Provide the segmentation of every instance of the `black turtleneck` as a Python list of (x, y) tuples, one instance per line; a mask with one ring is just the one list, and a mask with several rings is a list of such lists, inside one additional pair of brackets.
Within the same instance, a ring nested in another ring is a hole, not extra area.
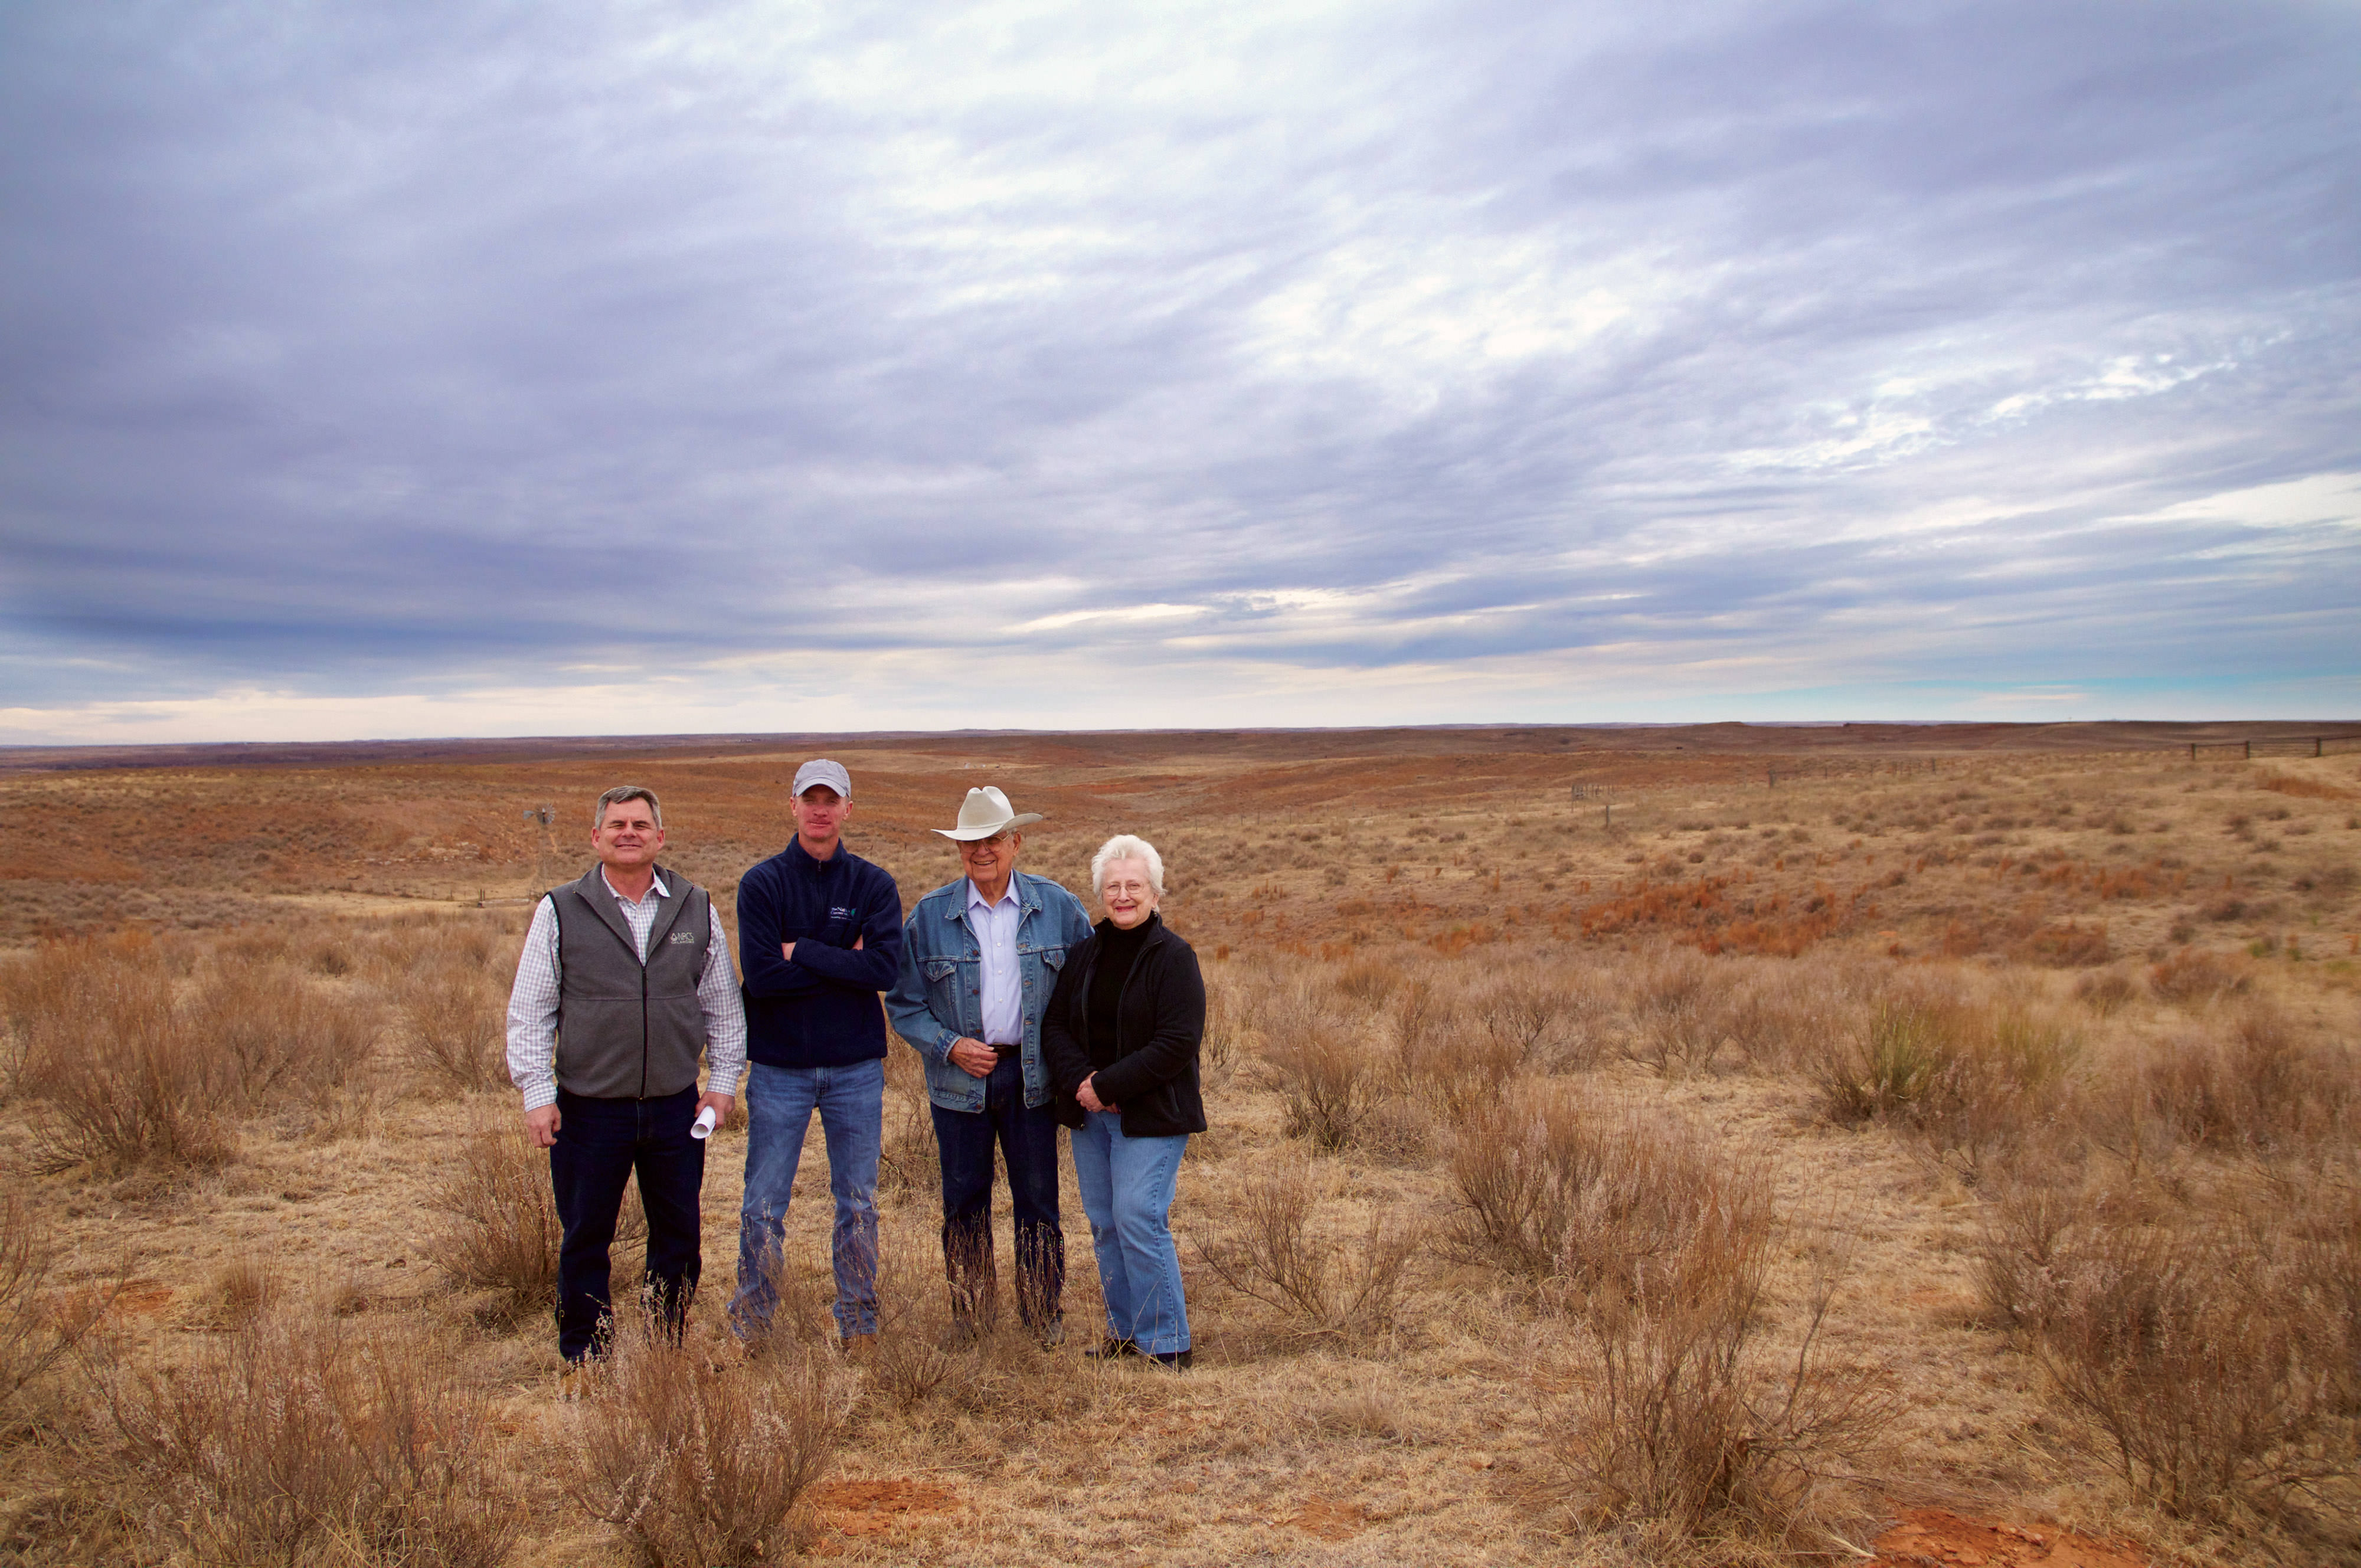
[(1098, 949), (1086, 1003), (1087, 1051), (1093, 1069), (1112, 1065), (1121, 1054), (1117, 1035), (1117, 1008), (1123, 986), (1156, 922), (1153, 916), (1126, 931), (1110, 922), (1099, 927)]

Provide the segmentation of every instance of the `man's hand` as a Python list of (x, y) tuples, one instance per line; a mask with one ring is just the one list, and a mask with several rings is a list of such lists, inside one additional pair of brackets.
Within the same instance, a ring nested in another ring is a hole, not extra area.
[(950, 1062), (975, 1078), (986, 1078), (993, 1071), (998, 1058), (997, 1054), (988, 1044), (967, 1036), (961, 1036), (953, 1042), (949, 1053)]
[(536, 1145), (544, 1148), (553, 1147), (561, 1124), (560, 1112), (555, 1102), (524, 1112), (527, 1131)]
[(1102, 1102), (1095, 1091), (1093, 1073), (1083, 1080), (1076, 1091), (1076, 1099), (1085, 1111), (1095, 1113), (1119, 1113), (1119, 1106)]
[(708, 1091), (700, 1095), (697, 1108), (699, 1113), (710, 1107), (715, 1113), (715, 1124), (717, 1128), (727, 1123), (731, 1112), (734, 1097), (729, 1094)]

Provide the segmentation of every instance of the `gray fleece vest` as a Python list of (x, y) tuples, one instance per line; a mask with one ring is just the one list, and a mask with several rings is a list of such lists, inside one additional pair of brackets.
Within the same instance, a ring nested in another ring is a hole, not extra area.
[(708, 958), (711, 927), (708, 895), (679, 874), (657, 872), (668, 889), (651, 928), (645, 964), (639, 958), (631, 931), (596, 865), (580, 882), (553, 890), (550, 895), (557, 919), (560, 981), (555, 1059), (556, 1084), (568, 1093), (603, 1099), (635, 1099), (670, 1095), (694, 1085), (708, 1036), (697, 988)]

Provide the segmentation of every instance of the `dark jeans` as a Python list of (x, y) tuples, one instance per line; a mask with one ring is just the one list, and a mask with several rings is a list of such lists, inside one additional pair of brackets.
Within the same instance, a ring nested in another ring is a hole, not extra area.
[(563, 1234), (559, 1254), (557, 1318), (560, 1354), (574, 1362), (598, 1352), (611, 1312), (609, 1292), (609, 1254), (626, 1182), (635, 1172), (647, 1224), (645, 1279), (659, 1322), (677, 1330), (700, 1274), (699, 1201), (706, 1146), (689, 1135), (699, 1093), (693, 1086), (671, 1096), (645, 1100), (590, 1098), (558, 1092), (560, 1124), (550, 1156), (553, 1190)]
[(944, 1214), (943, 1241), (955, 1318), (978, 1327), (989, 1327), (996, 1310), (996, 1276), (990, 1216), (995, 1139), (1007, 1168), (1013, 1199), (1016, 1282), (1020, 1317), (1028, 1327), (1044, 1328), (1060, 1316), (1065, 1255), (1059, 1210), (1057, 1122), (1049, 1106), (1026, 1107), (1021, 1062), (1013, 1057), (1002, 1058), (985, 1080), (986, 1108), (980, 1112), (959, 1112), (930, 1106), (940, 1154)]

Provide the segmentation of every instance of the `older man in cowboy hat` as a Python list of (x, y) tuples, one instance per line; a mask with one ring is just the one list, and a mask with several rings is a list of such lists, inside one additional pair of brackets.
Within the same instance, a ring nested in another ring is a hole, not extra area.
[(1053, 1084), (1041, 1048), (1041, 1019), (1067, 952), (1092, 935), (1082, 903), (1054, 881), (1016, 871), (1025, 827), (1042, 820), (1038, 813), (1016, 813), (1002, 789), (987, 786), (969, 791), (953, 828), (934, 830), (955, 844), (965, 874), (920, 899), (906, 923), (898, 981), (885, 1001), (894, 1027), (924, 1060), (942, 1172), (943, 1240), (957, 1341), (971, 1341), (993, 1321), (996, 1281), (990, 1219), (995, 1140), (1005, 1163), (1013, 1198), (1017, 1298), (1022, 1321), (1045, 1347), (1062, 1340), (1063, 1242), (1059, 1210), (1058, 1143)]

